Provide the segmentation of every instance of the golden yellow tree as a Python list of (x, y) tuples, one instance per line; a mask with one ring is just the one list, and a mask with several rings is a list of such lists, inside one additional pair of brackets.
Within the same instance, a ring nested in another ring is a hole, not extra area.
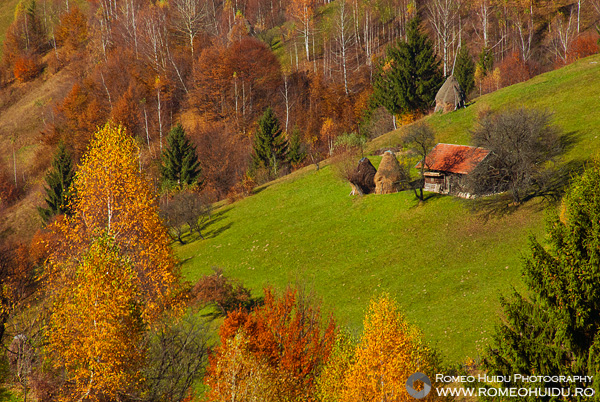
[(345, 381), (349, 368), (354, 364), (356, 348), (349, 334), (340, 331), (337, 335), (331, 354), (326, 365), (323, 369), (317, 381), (318, 397), (321, 402), (337, 402), (344, 391), (345, 387)]
[[(364, 334), (356, 350), (355, 361), (351, 366), (346, 376), (339, 400), (344, 401), (386, 401), (390, 402), (415, 400), (406, 392), (406, 382), (409, 376), (416, 372), (422, 372), (431, 376), (433, 369), (433, 360), (431, 351), (422, 342), (420, 332), (408, 323), (394, 300), (385, 294), (378, 299), (371, 301), (369, 309), (364, 321)], [(425, 400), (432, 400), (435, 396), (432, 391)]]
[(50, 312), (49, 339), (49, 350), (58, 366), (65, 368), (67, 381), (70, 388), (68, 399), (93, 398), (97, 395), (114, 396), (125, 389), (133, 387), (138, 376), (137, 342), (143, 330), (153, 324), (162, 312), (177, 305), (178, 275), (166, 232), (158, 216), (157, 206), (148, 181), (140, 171), (137, 159), (140, 152), (133, 138), (122, 128), (109, 123), (97, 132), (83, 158), (73, 184), (75, 196), (71, 206), (73, 216), (57, 221), (51, 228), (54, 233), (53, 242), (45, 244), (51, 251), (46, 265), (44, 283)]
[(54, 299), (53, 312), (49, 321), (48, 341), (52, 351), (53, 365), (65, 368), (72, 383), (69, 391), (63, 395), (66, 400), (76, 400), (96, 397), (99, 391), (106, 399), (117, 399), (120, 390), (133, 387), (140, 380), (137, 370), (143, 356), (140, 346), (140, 338), (143, 330), (136, 299), (139, 297), (136, 274), (129, 259), (122, 256), (112, 237), (105, 235), (96, 239), (75, 269), (74, 275), (66, 277), (65, 289), (71, 290), (58, 293)]
[(282, 380), (280, 373), (269, 365), (265, 357), (257, 356), (251, 352), (250, 342), (246, 334), (242, 331), (238, 331), (232, 339), (227, 340), (224, 351), (218, 358), (211, 371), (211, 375), (207, 379), (207, 384), (211, 387), (210, 400), (214, 402), (268, 402), (280, 400), (278, 396), (279, 384)]

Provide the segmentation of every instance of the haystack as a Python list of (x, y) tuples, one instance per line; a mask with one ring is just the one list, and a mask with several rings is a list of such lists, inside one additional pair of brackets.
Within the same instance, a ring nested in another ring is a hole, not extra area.
[(401, 167), (393, 152), (387, 150), (383, 155), (380, 165), (374, 178), (375, 184), (375, 194), (388, 194), (397, 192), (401, 190), (403, 175)]
[(466, 97), (457, 80), (452, 74), (447, 79), (438, 92), (435, 99), (436, 103), (435, 112), (441, 111), (444, 113), (455, 110), (464, 106)]
[(375, 189), (375, 183), (374, 178), (377, 171), (368, 158), (362, 158), (354, 171), (350, 173), (348, 179), (350, 182), (352, 187), (352, 191), (351, 195), (371, 194)]

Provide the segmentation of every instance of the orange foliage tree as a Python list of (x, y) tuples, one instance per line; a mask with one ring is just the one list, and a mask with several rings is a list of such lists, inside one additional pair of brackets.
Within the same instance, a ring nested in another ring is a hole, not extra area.
[(233, 195), (236, 189), (236, 184), (242, 181), (249, 165), (251, 146), (249, 137), (235, 131), (234, 128), (224, 122), (211, 122), (203, 125), (199, 124), (191, 132), (191, 136), (196, 144), (199, 158), (202, 165), (203, 176), (205, 180), (203, 193), (212, 200), (217, 200)]
[(141, 132), (137, 132), (139, 127), (142, 127), (142, 113), (139, 106), (139, 102), (136, 100), (140, 98), (137, 96), (135, 86), (130, 85), (128, 89), (124, 92), (116, 103), (114, 108), (112, 109), (111, 114), (112, 120), (126, 128), (126, 131), (131, 134), (136, 134), (141, 135)]
[(574, 41), (568, 52), (567, 57), (567, 63), (570, 63), (582, 58), (598, 53), (599, 49), (598, 44), (598, 35), (593, 33), (587, 33), (578, 36)]
[(190, 91), (191, 104), (196, 107), (198, 111), (211, 120), (225, 119), (236, 126), (237, 131), (247, 133), (264, 109), (269, 106), (276, 93), (281, 81), (281, 75), (280, 64), (276, 57), (264, 43), (249, 37), (245, 37), (226, 48), (211, 47), (204, 50), (198, 60), (194, 74), (195, 82), (194, 89)]
[(57, 116), (56, 121), (52, 127), (51, 138), (48, 139), (49, 142), (56, 142), (60, 139), (74, 148), (75, 159), (78, 159), (86, 149), (93, 134), (106, 120), (108, 116), (108, 108), (102, 101), (98, 95), (99, 90), (93, 81), (88, 79), (81, 83), (75, 83), (63, 101), (55, 107)]
[(500, 71), (500, 83), (501, 87), (504, 87), (528, 80), (531, 76), (529, 67), (517, 52), (515, 52), (504, 59), (499, 67)]
[(66, 399), (97, 396), (103, 394), (114, 396), (135, 385), (141, 356), (135, 345), (143, 330), (152, 326), (165, 310), (178, 307), (178, 275), (166, 232), (160, 221), (155, 200), (150, 184), (139, 170), (137, 158), (140, 151), (134, 139), (121, 128), (109, 123), (98, 131), (92, 141), (88, 152), (83, 158), (74, 182), (75, 197), (72, 206), (73, 216), (55, 222), (50, 228), (54, 234), (45, 245), (51, 250), (43, 279), (46, 300), (50, 309), (49, 342), (48, 349), (56, 366), (66, 369), (69, 390), (65, 394)]
[[(251, 385), (260, 388), (267, 384), (271, 384), (267, 388), (276, 392), (275, 400), (316, 400), (316, 378), (322, 366), (328, 359), (335, 337), (336, 328), (333, 319), (323, 321), (318, 307), (311, 305), (299, 291), (289, 288), (279, 298), (269, 289), (265, 290), (264, 305), (249, 313), (239, 310), (228, 315), (220, 330), (221, 345), (211, 359), (206, 382), (211, 388), (209, 399), (215, 401), (235, 400), (240, 391), (239, 385), (230, 380), (236, 375), (232, 370), (240, 368), (230, 360), (245, 354), (252, 357), (253, 365), (245, 370), (258, 370), (264, 379), (263, 385)], [(246, 382), (243, 387), (251, 387)]]
[[(371, 301), (369, 309), (364, 321), (364, 331), (362, 339), (356, 349), (355, 361), (350, 367), (345, 377), (340, 400), (347, 401), (354, 401), (358, 400), (367, 401), (407, 401), (412, 399), (406, 391), (406, 382), (408, 377), (416, 372), (422, 372), (432, 377), (435, 372), (435, 359), (430, 349), (422, 343), (420, 332), (408, 323), (401, 313), (397, 304), (389, 295), (384, 295), (379, 298)], [(425, 400), (434, 400), (436, 394), (432, 391)]]
[(30, 55), (24, 55), (16, 58), (13, 72), (16, 79), (21, 82), (25, 82), (31, 80), (36, 77), (39, 73), (41, 69), (40, 64), (36, 56)]
[[(2, 60), (4, 65), (15, 72), (20, 74), (19, 80), (24, 81), (38, 74), (41, 69), (38, 62), (39, 57), (44, 51), (48, 44), (45, 38), (45, 34), (38, 13), (35, 0), (29, 3), (19, 2), (15, 11), (15, 17), (13, 22), (7, 30), (5, 39), (3, 43), (3, 56)], [(16, 69), (17, 60), (20, 68)]]
[(56, 29), (56, 41), (61, 47), (67, 58), (84, 48), (88, 37), (88, 31), (87, 20), (85, 16), (76, 5), (70, 7), (70, 11), (62, 16), (59, 24)]

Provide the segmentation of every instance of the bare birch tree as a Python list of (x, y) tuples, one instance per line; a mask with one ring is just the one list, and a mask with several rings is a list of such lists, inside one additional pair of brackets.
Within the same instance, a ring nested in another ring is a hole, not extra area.
[(314, 0), (293, 0), (290, 6), (292, 15), (298, 22), (296, 29), (303, 37), (307, 61), (310, 61), (310, 37), (312, 25), (312, 21), (314, 14)]
[(200, 0), (174, 0), (172, 4), (173, 13), (173, 17), (172, 21), (174, 30), (188, 39), (187, 40), (189, 44), (191, 53), (193, 60), (194, 54), (194, 40), (202, 29), (208, 14), (205, 5), (200, 2)]
[(522, 1), (517, 1), (512, 8), (512, 22), (515, 28), (517, 35), (517, 46), (521, 54), (521, 56), (524, 61), (528, 61), (531, 56), (532, 43), (535, 30), (534, 27), (534, 13), (533, 0), (527, 0), (524, 5)]
[(550, 41), (549, 43), (551, 52), (560, 60), (564, 63), (566, 63), (568, 58), (568, 54), (575, 35), (576, 25), (574, 19), (573, 7), (571, 7), (567, 14), (558, 13), (558, 14), (550, 25)]
[(355, 41), (354, 28), (350, 7), (345, 0), (340, 0), (336, 16), (335, 17), (335, 35), (333, 52), (337, 59), (344, 84), (345, 93), (349, 94), (348, 83), (348, 66), (351, 48)]
[(431, 0), (427, 6), (430, 18), (429, 20), (434, 32), (440, 57), (442, 61), (443, 71), (444, 76), (447, 76), (449, 71), (451, 70), (450, 65), (455, 48), (458, 44), (458, 35), (456, 35), (457, 29), (459, 25), (459, 14), (461, 4), (459, 0)]

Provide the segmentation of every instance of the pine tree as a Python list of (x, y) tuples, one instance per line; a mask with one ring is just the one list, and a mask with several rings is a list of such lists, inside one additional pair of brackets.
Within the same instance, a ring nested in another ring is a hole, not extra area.
[[(501, 299), (505, 318), (493, 336), (493, 344), (488, 350), (484, 361), (490, 374), (555, 375), (571, 375), (596, 376), (600, 362), (600, 161), (596, 161), (573, 184), (564, 201), (561, 216), (550, 219), (548, 227), (549, 243), (546, 247), (534, 239), (531, 240), (531, 252), (525, 263), (523, 276), (528, 289), (525, 295), (514, 291), (511, 297)], [(534, 386), (566, 388), (583, 387), (581, 382), (565, 383), (547, 382)], [(598, 390), (598, 383), (594, 380), (594, 389)], [(533, 401), (540, 398), (529, 398)]]
[(289, 151), (287, 157), (288, 161), (293, 165), (298, 165), (304, 160), (306, 156), (306, 152), (303, 148), (302, 142), (301, 142), (299, 130), (295, 127), (291, 135), (289, 143)]
[(71, 197), (71, 193), (70, 188), (73, 181), (74, 172), (70, 152), (66, 149), (65, 144), (61, 142), (55, 155), (52, 165), (52, 170), (47, 174), (45, 180), (48, 186), (45, 187), (47, 208), (38, 207), (38, 212), (46, 224), (52, 217), (62, 214), (69, 214), (69, 204)]
[(468, 96), (470, 92), (474, 89), (475, 85), (475, 65), (468, 50), (466, 46), (462, 46), (459, 52), (456, 62), (456, 66), (453, 74), (466, 95)]
[(252, 159), (253, 158), (252, 168), (255, 169), (266, 168), (275, 175), (282, 164), (286, 160), (289, 150), (289, 144), (283, 133), (278, 120), (273, 110), (269, 106), (266, 110), (258, 123), (258, 128), (255, 134)]
[(163, 182), (169, 187), (175, 187), (192, 186), (199, 183), (201, 172), (200, 164), (196, 152), (196, 147), (189, 141), (181, 124), (179, 124), (172, 128), (167, 138), (168, 146), (164, 149), (162, 157), (161, 172)]
[(375, 102), (384, 107), (393, 115), (427, 111), (433, 104), (436, 94), (444, 81), (439, 67), (441, 63), (436, 58), (432, 41), (419, 29), (420, 19), (416, 17), (409, 22), (406, 41), (399, 41), (396, 46), (387, 47), (386, 57), (380, 62), (373, 85)]
[(494, 63), (493, 54), (490, 48), (484, 47), (480, 53), (478, 65), (481, 67), (482, 72), (484, 76), (491, 72), (492, 72), (493, 67)]

